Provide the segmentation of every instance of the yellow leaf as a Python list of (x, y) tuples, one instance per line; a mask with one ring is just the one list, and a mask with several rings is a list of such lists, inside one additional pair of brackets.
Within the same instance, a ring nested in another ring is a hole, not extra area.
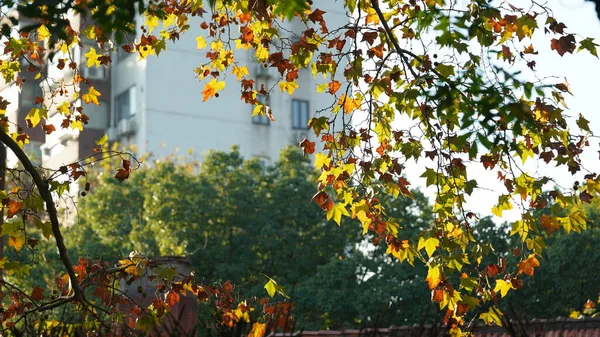
[(9, 236), (7, 243), (9, 247), (13, 247), (18, 253), (21, 250), (25, 243), (25, 236), (23, 232), (21, 235), (17, 236)]
[(95, 90), (94, 86), (90, 86), (87, 93), (82, 95), (83, 100), (86, 104), (93, 103), (97, 105), (101, 105), (99, 104), (98, 97), (102, 95), (96, 90)]
[(349, 214), (345, 207), (343, 203), (338, 203), (328, 211), (327, 212), (327, 220), (333, 219), (339, 226), (341, 223), (341, 219), (342, 215), (347, 216), (349, 216)]
[(48, 39), (51, 35), (51, 34), (48, 29), (45, 25), (41, 25), (37, 30), (38, 36), (38, 41), (43, 41)]
[(96, 141), (96, 143), (97, 145), (102, 147), (107, 141), (108, 140), (108, 136), (106, 135), (107, 134), (103, 135), (103, 137)]
[(27, 115), (25, 119), (29, 121), (31, 123), (31, 127), (34, 127), (38, 125), (42, 118), (47, 118), (47, 112), (45, 108), (32, 108)]
[(439, 240), (437, 238), (433, 238), (433, 237), (425, 239), (422, 236), (419, 240), (417, 249), (420, 250), (424, 247), (429, 257), (431, 257), (437, 248), (439, 244)]
[(68, 102), (66, 101), (57, 107), (57, 109), (60, 113), (64, 115), (68, 115), (70, 114), (69, 107), (70, 106)]
[(486, 322), (486, 324), (490, 325), (493, 323), (497, 324), (498, 326), (502, 326), (502, 322), (501, 317), (503, 316), (502, 312), (497, 309), (494, 307), (490, 307), (488, 312), (486, 313), (481, 313), (480, 318)]
[(249, 75), (249, 72), (246, 66), (240, 66), (242, 67), (234, 66), (233, 65), (232, 74), (233, 74), (237, 77), (238, 81), (242, 79), (245, 75)]
[(426, 280), (428, 283), (430, 289), (432, 289), (436, 287), (441, 281), (441, 267), (438, 265), (433, 265), (433, 267), (430, 263), (427, 275)]
[(264, 47), (261, 45), (260, 44), (256, 50), (256, 54), (257, 60), (260, 62), (264, 62), (268, 60), (269, 54), (268, 49)]
[(249, 334), (248, 333), (248, 337), (262, 337), (265, 335), (266, 331), (266, 324), (255, 322), (253, 325), (251, 330)]
[(283, 82), (279, 82), (279, 86), (282, 93), (283, 92), (287, 91), (289, 95), (292, 95), (295, 89), (299, 87), (297, 83), (295, 82), (289, 82), (281, 81)]
[(91, 25), (88, 25), (83, 31), (83, 35), (88, 39), (92, 40), (96, 40), (97, 38), (95, 31), (95, 26)]
[(204, 38), (200, 35), (201, 36), (196, 37), (197, 47), (198, 50), (202, 49), (206, 47), (206, 42)]
[(323, 167), (324, 166), (329, 166), (330, 162), (331, 164), (331, 159), (327, 156), (321, 153), (317, 153), (316, 155), (315, 153), (315, 164), (314, 162), (315, 169), (319, 169)]
[(97, 51), (93, 48), (90, 48), (89, 52), (83, 55), (87, 58), (87, 61), (86, 65), (88, 68), (94, 65), (98, 68), (101, 64), (101, 62), (98, 58), (100, 55), (95, 52)]
[(365, 18), (365, 22), (367, 25), (371, 23), (375, 25), (379, 24), (380, 22), (380, 20), (374, 8), (368, 8), (367, 11), (367, 15)]
[(145, 21), (145, 25), (147, 26), (149, 32), (150, 32), (156, 27), (159, 25), (159, 21), (158, 17), (146, 13)]
[(511, 282), (499, 279), (496, 280), (496, 285), (494, 289), (495, 292), (500, 292), (501, 296), (502, 297), (506, 296), (506, 295), (510, 289), (514, 289)]

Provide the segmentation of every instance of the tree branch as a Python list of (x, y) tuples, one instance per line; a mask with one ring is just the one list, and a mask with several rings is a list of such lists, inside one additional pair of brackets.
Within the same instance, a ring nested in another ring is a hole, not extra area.
[(11, 137), (6, 133), (0, 130), (0, 142), (4, 143), (14, 153), (25, 169), (31, 176), (39, 192), (40, 196), (44, 201), (46, 205), (46, 210), (49, 216), (51, 224), (51, 228), (56, 241), (56, 245), (59, 251), (59, 257), (65, 267), (70, 279), (71, 286), (74, 292), (74, 296), (70, 300), (76, 300), (84, 304), (84, 296), (78, 284), (78, 281), (73, 268), (73, 265), (69, 257), (59, 225), (56, 207), (49, 189), (49, 185), (41, 176), (27, 155)]

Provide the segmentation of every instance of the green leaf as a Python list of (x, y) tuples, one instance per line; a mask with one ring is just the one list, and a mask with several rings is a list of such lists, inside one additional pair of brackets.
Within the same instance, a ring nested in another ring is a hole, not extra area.
[(594, 39), (592, 38), (587, 38), (581, 41), (580, 42), (580, 47), (578, 48), (578, 52), (584, 49), (588, 51), (593, 55), (597, 57), (598, 57), (597, 52), (597, 48), (595, 47), (600, 46), (592, 41), (594, 41)]
[(444, 78), (448, 78), (450, 76), (455, 75), (455, 71), (453, 66), (441, 64), (441, 63), (436, 66), (436, 71), (441, 74)]
[(579, 114), (579, 117), (576, 122), (577, 126), (582, 130), (587, 132), (591, 132), (589, 126), (589, 122), (588, 120), (584, 118), (582, 114)]

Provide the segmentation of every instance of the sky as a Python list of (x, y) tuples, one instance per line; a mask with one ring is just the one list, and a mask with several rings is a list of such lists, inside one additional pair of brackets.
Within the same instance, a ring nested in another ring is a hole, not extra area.
[[(594, 134), (600, 135), (600, 59), (590, 55), (586, 50), (573, 54), (566, 54), (562, 57), (550, 49), (549, 38), (538, 32), (538, 39), (532, 41), (534, 47), (539, 53), (536, 66), (539, 77), (555, 76), (549, 79), (550, 83), (559, 83), (565, 80), (569, 83), (573, 96), (565, 97), (568, 108), (568, 115), (573, 116), (572, 123), (580, 112), (590, 122), (590, 126)], [(594, 3), (581, 0), (551, 0), (544, 3), (553, 10), (554, 16), (558, 21), (566, 24), (568, 33), (576, 33), (578, 40), (590, 37), (595, 38), (595, 42), (600, 44), (600, 20), (597, 16)], [(505, 191), (504, 186), (495, 177), (495, 172), (486, 171), (476, 166), (469, 179), (475, 178), (484, 189), (475, 192), (467, 201), (468, 210), (473, 211), (482, 216), (491, 215), (491, 208), (497, 203), (498, 195)], [(526, 166), (528, 170), (544, 173), (553, 177), (563, 186), (570, 187), (577, 178), (581, 180), (583, 173), (574, 178), (565, 169), (557, 170), (550, 165), (529, 161)], [(435, 190), (431, 187), (425, 190), (423, 178), (419, 178), (425, 165), (430, 166), (434, 165), (425, 158), (412, 168), (408, 168), (407, 173), (410, 182), (416, 187), (424, 189), (427, 195), (433, 197)], [(591, 148), (584, 153), (583, 158), (584, 165), (591, 170), (600, 172), (600, 162), (598, 153), (600, 138), (589, 137)], [(520, 211), (516, 208), (511, 211), (503, 213), (503, 219), (495, 218), (496, 221), (513, 221), (520, 218)], [(526, 0), (518, 0), (509, 2), (517, 6), (527, 8), (532, 1)]]

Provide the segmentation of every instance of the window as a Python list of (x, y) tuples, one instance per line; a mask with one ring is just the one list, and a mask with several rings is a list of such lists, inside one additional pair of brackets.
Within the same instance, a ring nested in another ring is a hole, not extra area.
[(134, 86), (115, 97), (114, 106), (115, 118), (115, 122), (126, 119), (130, 118), (136, 114), (136, 95), (135, 86)]
[(292, 129), (308, 129), (308, 121), (309, 117), (308, 108), (308, 101), (300, 100), (292, 100)]
[(87, 128), (105, 130), (108, 126), (108, 111), (109, 103), (101, 100), (100, 105), (90, 104), (85, 105), (83, 112), (89, 117)]
[[(262, 113), (264, 114), (253, 116), (251, 121), (255, 124), (268, 125), (270, 125), (270, 120), (266, 113)], [(261, 103), (266, 105), (264, 106), (268, 109), (267, 103), (268, 99), (267, 95), (257, 94), (256, 99)]]

